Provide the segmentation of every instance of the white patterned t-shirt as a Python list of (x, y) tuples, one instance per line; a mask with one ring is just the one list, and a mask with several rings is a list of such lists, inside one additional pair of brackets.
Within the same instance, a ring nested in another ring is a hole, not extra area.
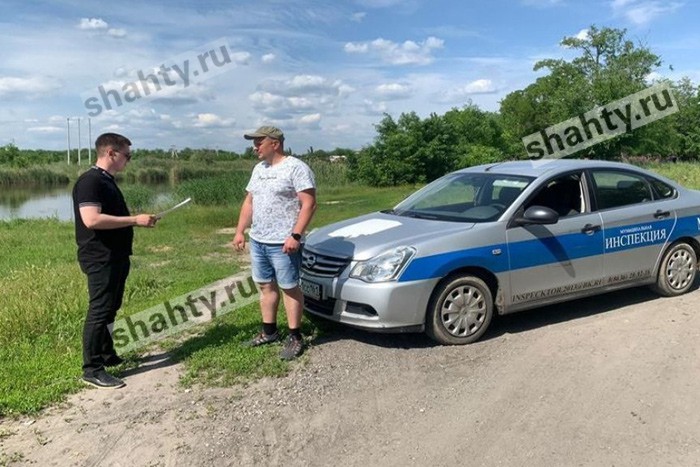
[(254, 168), (249, 182), (245, 190), (252, 195), (252, 204), (253, 208), (251, 229), (249, 234), (251, 238), (261, 243), (282, 244), (290, 235), (299, 215), (301, 205), (297, 195), (298, 192), (315, 188), (315, 182), (313, 173), (307, 164), (295, 157), (287, 156), (284, 160), (275, 165), (271, 165), (265, 161), (258, 163)]

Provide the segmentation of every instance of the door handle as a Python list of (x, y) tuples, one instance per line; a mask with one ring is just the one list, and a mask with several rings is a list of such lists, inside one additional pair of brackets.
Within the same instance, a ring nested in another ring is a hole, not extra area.
[(589, 223), (584, 226), (581, 230), (581, 232), (587, 234), (587, 235), (591, 235), (601, 230), (601, 226), (599, 225), (594, 225)]
[(654, 218), (659, 219), (666, 218), (670, 216), (670, 211), (663, 211), (659, 209), (659, 210), (656, 211), (653, 216)]

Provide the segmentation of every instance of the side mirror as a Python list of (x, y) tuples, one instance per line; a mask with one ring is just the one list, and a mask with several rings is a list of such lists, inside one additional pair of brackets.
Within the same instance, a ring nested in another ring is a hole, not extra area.
[(538, 225), (554, 224), (558, 222), (559, 216), (557, 212), (550, 208), (536, 205), (530, 207), (524, 212), (523, 216), (515, 219), (516, 225), (539, 224)]

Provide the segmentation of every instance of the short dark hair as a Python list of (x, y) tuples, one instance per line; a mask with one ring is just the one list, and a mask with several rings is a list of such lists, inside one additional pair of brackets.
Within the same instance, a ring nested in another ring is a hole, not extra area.
[(104, 133), (99, 136), (95, 141), (95, 145), (97, 153), (100, 154), (102, 150), (108, 147), (117, 148), (123, 148), (126, 146), (131, 146), (132, 144), (130, 140), (124, 136), (119, 134), (113, 133)]

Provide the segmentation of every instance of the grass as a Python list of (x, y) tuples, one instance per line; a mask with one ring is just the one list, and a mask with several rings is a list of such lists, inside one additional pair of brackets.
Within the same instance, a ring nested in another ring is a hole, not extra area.
[(700, 167), (697, 163), (687, 162), (680, 162), (682, 163), (670, 164), (651, 164), (644, 167), (666, 177), (676, 181), (687, 188), (700, 189)]
[[(80, 389), (82, 324), (87, 306), (86, 280), (76, 263), (73, 224), (50, 220), (14, 220), (0, 223), (0, 290), (3, 296), (0, 311), (0, 417), (34, 413)], [(242, 266), (228, 244), (232, 237), (232, 233), (216, 233), (220, 229), (234, 227), (238, 214), (239, 202), (209, 206), (194, 204), (164, 218), (155, 229), (136, 229), (131, 273), (126, 287), (124, 304), (118, 316), (123, 317), (136, 313), (239, 272)], [(278, 346), (245, 350), (240, 344), (259, 331), (260, 319), (258, 305), (252, 305), (224, 316), (212, 323), (164, 344), (186, 367), (183, 383), (225, 385), (258, 377), (281, 375), (288, 371), (290, 365), (277, 359)], [(393, 206), (415, 188), (409, 187), (375, 189), (338, 182), (335, 186), (321, 185), (318, 198), (319, 206), (312, 227)], [(148, 200), (150, 195), (145, 193), (127, 193), (127, 198)], [(304, 333), (313, 336), (316, 328), (305, 322)], [(209, 186), (216, 191), (222, 188), (217, 181)], [(285, 326), (284, 313), (280, 312), (280, 326)]]
[[(86, 280), (76, 263), (73, 224), (53, 220), (15, 220), (0, 223), (0, 278), (0, 417), (34, 413), (83, 387), (80, 382), (82, 325), (87, 304)], [(118, 317), (125, 317), (239, 272), (242, 266), (227, 244), (231, 239), (232, 233), (217, 233), (218, 229), (234, 227), (240, 201), (238, 183), (226, 187), (225, 176), (242, 178), (232, 170), (223, 176), (180, 185), (181, 193), (200, 197), (200, 201), (164, 218), (155, 229), (136, 229), (132, 270), (127, 284), (124, 305)], [(290, 366), (276, 357), (279, 345), (246, 350), (240, 345), (259, 330), (260, 317), (258, 305), (250, 305), (163, 343), (164, 347), (186, 366), (182, 384), (227, 385), (260, 377), (284, 375)], [(328, 164), (314, 166), (320, 186), (318, 193), (318, 210), (309, 229), (392, 206), (418, 188), (413, 186), (377, 189), (352, 184), (342, 172), (343, 167)], [(648, 167), (691, 188), (700, 188), (700, 169), (693, 164), (679, 164)], [(141, 203), (144, 207), (153, 202), (153, 193), (143, 187), (124, 193), (131, 203)], [(313, 338), (317, 330), (304, 320), (304, 333)], [(280, 312), (280, 327), (285, 325), (284, 313)]]

